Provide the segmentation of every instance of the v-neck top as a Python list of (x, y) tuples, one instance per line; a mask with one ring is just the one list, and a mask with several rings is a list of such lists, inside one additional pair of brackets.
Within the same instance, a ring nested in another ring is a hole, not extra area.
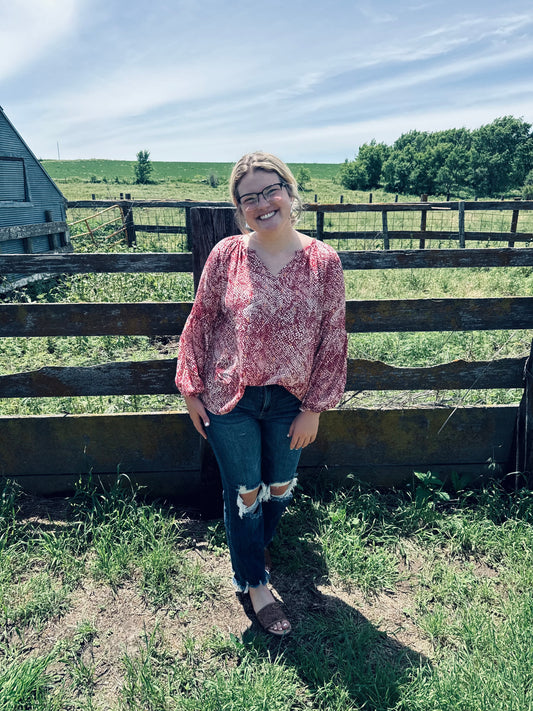
[(294, 254), (293, 258), (276, 275), (268, 269), (253, 248), (247, 248), (243, 234), (222, 239), (215, 245), (206, 262), (193, 306), (180, 338), (175, 383), (184, 396), (198, 395), (207, 409), (216, 414), (224, 414), (232, 410), (241, 398), (247, 386), (281, 385), (301, 401), (301, 409), (319, 412), (334, 407), (339, 401), (345, 388), (347, 339), (345, 327), (345, 292), (342, 268), (338, 255), (332, 247), (316, 240)]

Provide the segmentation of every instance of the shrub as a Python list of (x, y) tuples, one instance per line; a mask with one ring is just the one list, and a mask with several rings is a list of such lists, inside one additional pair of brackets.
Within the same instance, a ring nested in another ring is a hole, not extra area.
[(524, 185), (522, 189), (522, 198), (526, 200), (533, 200), (533, 170), (530, 170), (526, 177)]
[(134, 167), (135, 179), (135, 184), (148, 184), (150, 181), (150, 177), (153, 167), (149, 158), (150, 154), (148, 150), (142, 150), (137, 153), (137, 162)]
[(533, 183), (531, 184), (527, 184), (523, 186), (522, 193), (522, 198), (525, 200), (533, 200)]
[(210, 187), (215, 188), (219, 187), (220, 183), (220, 180), (218, 176), (214, 173), (210, 173), (207, 182), (208, 183)]
[(346, 162), (342, 165), (340, 175), (340, 184), (347, 189), (354, 190), (360, 190), (365, 189), (368, 185), (368, 175), (364, 166), (360, 163), (356, 161)]
[(305, 191), (311, 179), (311, 174), (308, 168), (302, 166), (298, 171), (296, 178), (299, 190)]

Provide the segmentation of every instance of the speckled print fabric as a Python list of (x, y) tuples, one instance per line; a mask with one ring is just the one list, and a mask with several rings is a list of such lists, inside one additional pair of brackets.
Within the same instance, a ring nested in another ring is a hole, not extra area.
[(336, 251), (318, 240), (299, 251), (278, 275), (273, 275), (253, 250), (246, 247), (243, 235), (224, 238), (214, 247), (206, 263), (192, 310), (181, 335), (175, 384), (183, 395), (198, 395), (208, 410), (217, 414), (230, 412), (243, 395), (246, 386), (281, 385), (302, 401), (302, 410), (322, 411), (335, 406), (343, 394), (346, 378), (345, 290), (342, 268)]

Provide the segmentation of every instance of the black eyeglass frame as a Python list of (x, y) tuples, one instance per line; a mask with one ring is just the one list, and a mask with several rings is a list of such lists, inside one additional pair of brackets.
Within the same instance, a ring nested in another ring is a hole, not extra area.
[(270, 202), (264, 192), (278, 186), (282, 189), (284, 188), (287, 189), (288, 185), (286, 182), (280, 181), (267, 186), (261, 191), (256, 193), (247, 193), (241, 196), (237, 197), (238, 202), (242, 207), (242, 200), (245, 198), (255, 196), (255, 202), (249, 205), (253, 207), (259, 204), (259, 197), (261, 194), (266, 202)]

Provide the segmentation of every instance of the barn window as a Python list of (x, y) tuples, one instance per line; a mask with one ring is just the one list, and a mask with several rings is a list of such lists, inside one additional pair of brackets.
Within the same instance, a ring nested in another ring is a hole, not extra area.
[(27, 194), (24, 163), (23, 158), (4, 157), (0, 156), (0, 201), (27, 201)]

